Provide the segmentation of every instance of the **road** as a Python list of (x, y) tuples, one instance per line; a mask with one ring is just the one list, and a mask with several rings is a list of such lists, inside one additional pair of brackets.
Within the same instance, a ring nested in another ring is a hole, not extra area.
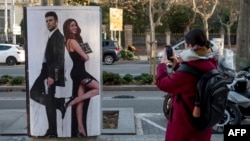
[(149, 74), (150, 72), (150, 65), (148, 64), (122, 64), (116, 63), (113, 65), (103, 65), (102, 68), (103, 71), (111, 72), (121, 74), (119, 75), (124, 76), (126, 74), (130, 74), (134, 76), (137, 76), (143, 74), (141, 73), (145, 73)]
[[(164, 98), (164, 93), (159, 91), (105, 91), (101, 94), (103, 95), (102, 103), (102, 107), (105, 108), (114, 108), (112, 107), (127, 108), (127, 107), (134, 108), (134, 113), (162, 113), (162, 106)], [(0, 109), (26, 109), (26, 92), (0, 92)], [(127, 98), (123, 96), (134, 96), (134, 98)], [(115, 97), (118, 96), (118, 98)]]
[(15, 76), (13, 77), (17, 76), (25, 76), (25, 65), (23, 64), (12, 66), (11, 66), (0, 64), (0, 76), (5, 75)]
[[(119, 75), (123, 76), (126, 74), (130, 74), (135, 76), (140, 75), (143, 73), (150, 73), (150, 65), (148, 64), (142, 64), (122, 63), (117, 62), (112, 65), (102, 65), (101, 67), (102, 71), (104, 71), (116, 73), (121, 74)], [(25, 65), (21, 64), (22, 65), (9, 66), (1, 64), (0, 67), (0, 76), (8, 74), (8, 75), (13, 76), (25, 76)]]

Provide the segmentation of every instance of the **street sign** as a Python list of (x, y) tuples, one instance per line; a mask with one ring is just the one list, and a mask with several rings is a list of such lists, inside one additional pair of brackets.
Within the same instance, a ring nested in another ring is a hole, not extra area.
[(16, 35), (21, 35), (21, 26), (15, 25), (13, 25), (13, 34)]
[(122, 25), (123, 27), (123, 11), (122, 9), (114, 8), (110, 8), (110, 30), (113, 31), (121, 31), (123, 30)]

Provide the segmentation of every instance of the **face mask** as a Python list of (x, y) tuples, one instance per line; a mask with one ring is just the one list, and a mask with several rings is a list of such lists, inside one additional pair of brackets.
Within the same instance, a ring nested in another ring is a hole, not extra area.
[(204, 56), (201, 56), (197, 55), (193, 48), (188, 48), (190, 49), (183, 50), (180, 54), (180, 56), (184, 62), (186, 62), (194, 60), (203, 59), (207, 59), (213, 57), (212, 54), (208, 54)]

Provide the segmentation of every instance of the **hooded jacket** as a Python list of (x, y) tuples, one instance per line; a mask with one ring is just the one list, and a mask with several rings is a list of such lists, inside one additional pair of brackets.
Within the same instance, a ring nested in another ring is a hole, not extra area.
[[(196, 77), (186, 72), (176, 72), (170, 76), (167, 72), (166, 64), (162, 63), (157, 66), (156, 84), (159, 89), (172, 95), (172, 105), (170, 111), (170, 115), (169, 119), (167, 123), (167, 128), (166, 132), (165, 141), (210, 141), (212, 133), (212, 128), (203, 131), (199, 131), (192, 127), (191, 123), (191, 119), (188, 114), (178, 96), (181, 95), (182, 100), (184, 100), (187, 104), (190, 109), (194, 109), (195, 99), (195, 95), (197, 87), (197, 83), (198, 81)], [(217, 62), (215, 58), (209, 58), (207, 59), (199, 59), (186, 62), (191, 66), (196, 68), (204, 73), (216, 68)], [(201, 53), (205, 53), (202, 50)]]

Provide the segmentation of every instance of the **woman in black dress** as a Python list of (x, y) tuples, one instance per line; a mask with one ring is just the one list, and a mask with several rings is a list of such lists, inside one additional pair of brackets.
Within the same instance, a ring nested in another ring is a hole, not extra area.
[[(88, 103), (90, 98), (99, 94), (99, 82), (90, 74), (86, 71), (85, 66), (85, 62), (89, 60), (89, 56), (81, 49), (80, 44), (81, 43), (83, 43), (82, 37), (80, 36), (81, 30), (76, 20), (74, 19), (68, 19), (64, 22), (63, 29), (64, 34), (66, 41), (66, 47), (69, 54), (73, 62), (73, 67), (70, 74), (73, 82), (73, 95), (72, 93), (73, 98), (68, 102), (67, 102), (66, 106), (72, 106), (72, 136), (87, 136), (86, 123), (86, 116), (87, 112), (84, 113), (84, 108), (88, 107)], [(77, 120), (77, 131), (74, 129), (76, 125), (74, 124), (75, 120), (76, 120)], [(74, 117), (76, 115), (76, 119)]]

